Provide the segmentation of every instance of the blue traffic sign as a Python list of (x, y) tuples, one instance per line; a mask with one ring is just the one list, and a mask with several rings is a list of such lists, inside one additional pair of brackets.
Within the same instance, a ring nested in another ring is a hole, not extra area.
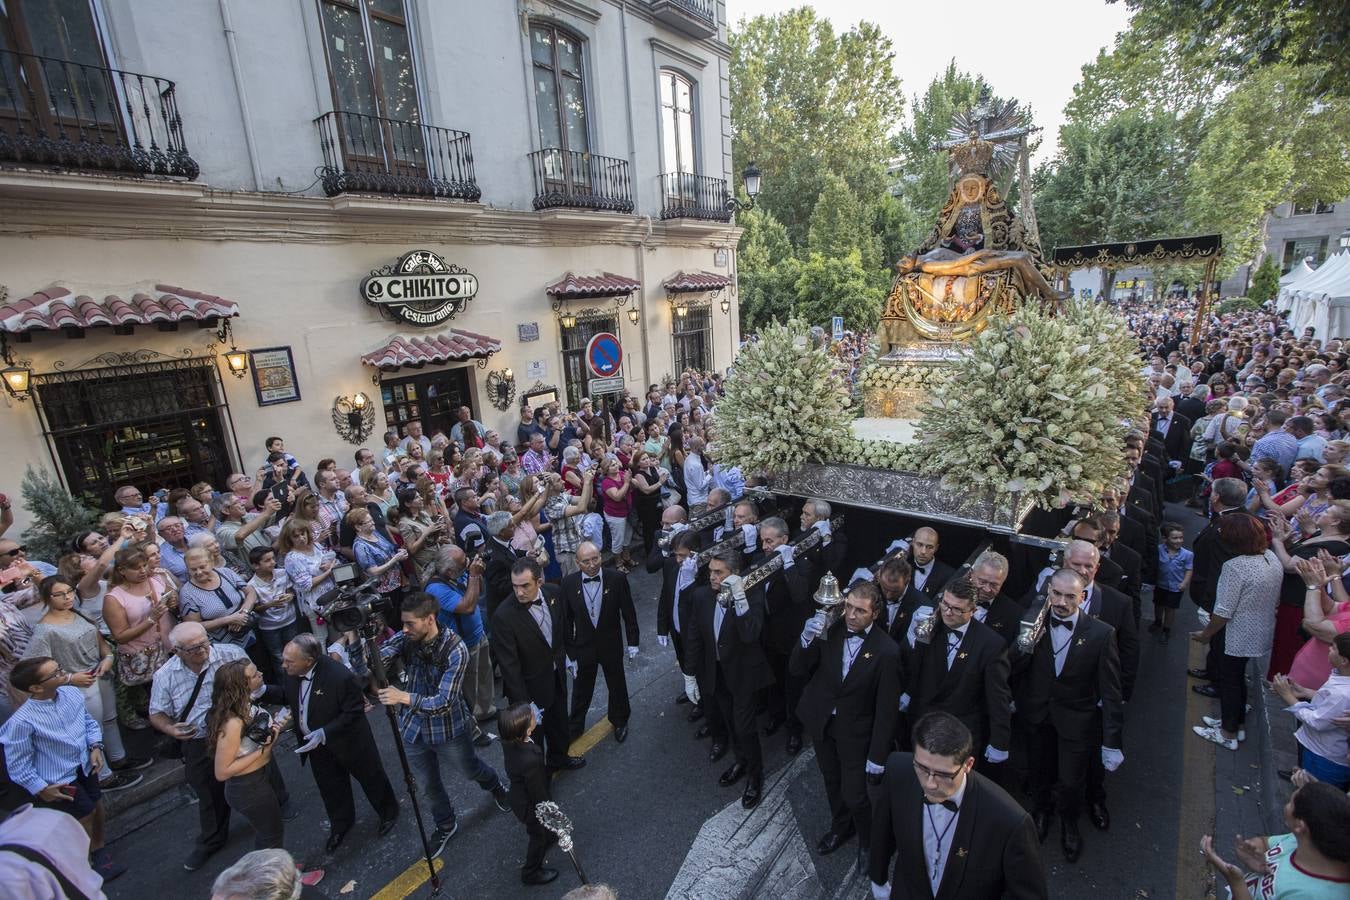
[(602, 332), (592, 337), (587, 346), (586, 357), (589, 368), (597, 377), (607, 377), (619, 373), (623, 356), (622, 348), (618, 339), (614, 334)]

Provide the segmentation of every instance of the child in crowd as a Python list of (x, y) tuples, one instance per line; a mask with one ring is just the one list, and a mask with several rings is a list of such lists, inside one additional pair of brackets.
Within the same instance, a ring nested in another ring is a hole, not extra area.
[(1182, 596), (1190, 585), (1194, 567), (1194, 553), (1183, 546), (1184, 532), (1183, 527), (1174, 522), (1165, 522), (1160, 530), (1163, 539), (1158, 548), (1159, 558), (1157, 580), (1153, 593), (1154, 619), (1148, 630), (1157, 636), (1160, 643), (1167, 643), (1170, 639), (1172, 625)]
[(548, 775), (545, 766), (543, 749), (530, 737), (538, 724), (529, 704), (521, 703), (513, 706), (500, 713), (498, 722), (503, 751), (505, 771), (510, 785), (509, 801), (513, 812), (525, 826), (529, 838), (525, 862), (521, 870), (521, 883), (533, 885), (550, 883), (558, 876), (557, 870), (543, 866), (547, 851), (557, 838), (541, 824), (535, 814), (535, 808), (538, 803), (551, 800)]

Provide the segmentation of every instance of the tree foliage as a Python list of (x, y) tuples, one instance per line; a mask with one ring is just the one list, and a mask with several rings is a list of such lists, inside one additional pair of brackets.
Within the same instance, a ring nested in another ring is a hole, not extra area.
[(79, 499), (72, 496), (45, 468), (28, 466), (25, 471), (20, 487), (21, 495), (33, 522), (22, 534), (23, 541), (28, 548), (30, 558), (53, 562), (68, 551), (75, 536), (84, 531), (95, 529), (99, 514)]
[(881, 267), (881, 242), (873, 232), (873, 223), (863, 204), (854, 194), (842, 177), (834, 173), (826, 173), (825, 186), (817, 200), (809, 222), (807, 253), (830, 257), (844, 257), (856, 251), (864, 269), (871, 271)]
[(1253, 274), (1247, 294), (1247, 298), (1258, 303), (1263, 303), (1274, 298), (1279, 290), (1279, 282), (1280, 272), (1272, 255), (1267, 255)]
[(813, 254), (801, 264), (795, 283), (794, 314), (813, 324), (828, 325), (832, 316), (844, 316), (845, 327), (851, 330), (873, 329), (878, 323), (886, 287), (881, 277), (864, 269), (858, 250), (841, 257), (829, 257)]

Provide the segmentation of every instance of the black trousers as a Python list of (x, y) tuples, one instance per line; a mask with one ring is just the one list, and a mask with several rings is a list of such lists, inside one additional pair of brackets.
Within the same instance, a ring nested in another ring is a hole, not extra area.
[(733, 692), (724, 675), (723, 668), (719, 664), (716, 668), (716, 683), (713, 687), (711, 702), (708, 691), (701, 687), (704, 700), (705, 714), (715, 741), (720, 738), (724, 741), (728, 731), (732, 738), (737, 761), (744, 764), (750, 777), (761, 777), (763, 772), (763, 761), (757, 722), (759, 707), (756, 692), (750, 691)]
[(789, 654), (783, 654), (769, 647), (765, 647), (765, 653), (776, 682), (766, 689), (766, 709), (772, 719), (785, 721), (787, 735), (800, 737), (805, 728), (795, 712), (805, 686), (806, 680), (791, 673), (788, 666)]
[(525, 861), (521, 869), (522, 878), (532, 874), (542, 868), (547, 851), (557, 841), (557, 836), (542, 825), (531, 810), (525, 818), (518, 816), (525, 825), (528, 839)]
[(358, 764), (349, 768), (325, 745), (321, 745), (305, 756), (317, 786), (330, 822), (331, 832), (348, 832), (355, 823), (355, 811), (351, 781), (355, 778), (382, 822), (398, 814), (398, 801), (372, 741), (369, 753), (362, 756)]
[(831, 830), (838, 834), (846, 833), (851, 828), (856, 831), (860, 848), (870, 848), (870, 828), (872, 811), (866, 787), (865, 766), (867, 759), (867, 747), (855, 741), (838, 741), (834, 734), (839, 721), (833, 716), (826, 728), (823, 740), (815, 745), (817, 763), (824, 779), (828, 803), (831, 814)]
[(616, 655), (610, 655), (589, 663), (578, 663), (577, 674), (573, 682), (569, 726), (572, 739), (579, 737), (585, 730), (585, 721), (594, 692), (598, 670), (603, 669), (608, 695), (608, 719), (615, 727), (627, 724), (632, 713), (626, 682), (622, 650)]
[(1226, 627), (1221, 629), (1211, 638), (1207, 649), (1205, 666), (1206, 676), (1208, 680), (1217, 684), (1219, 680), (1222, 659), (1225, 654), (1223, 649), (1225, 645)]
[[(1106, 802), (1105, 781), (1107, 774), (1101, 758), (1100, 750), (1088, 754), (1088, 769), (1086, 783), (1086, 799), (1089, 804)], [(1102, 723), (1102, 718), (1099, 713), (1096, 718), (1095, 735), (1095, 744), (1099, 749), (1102, 745), (1103, 732)]]
[(1224, 653), (1220, 656), (1218, 672), (1218, 686), (1222, 726), (1225, 731), (1234, 732), (1244, 727), (1248, 692), (1247, 687), (1246, 673), (1249, 657), (1233, 656)]
[(568, 709), (565, 671), (554, 669), (554, 694), (552, 702), (542, 709), (543, 716), (542, 727), (547, 764), (556, 765), (567, 757), (570, 743), (569, 734)]
[(1090, 754), (1099, 750), (1082, 737), (1070, 734), (1060, 734), (1050, 718), (1031, 726), (1028, 731), (1033, 805), (1036, 810), (1048, 810), (1055, 807), (1065, 821), (1077, 820), (1085, 790)]
[(194, 739), (182, 742), (181, 746), (186, 779), (193, 789), (198, 799), (199, 829), (197, 843), (213, 852), (222, 848), (227, 843), (230, 808), (225, 797), (224, 784), (215, 779), (213, 754), (207, 751), (205, 739)]
[(262, 768), (247, 774), (229, 778), (223, 785), (223, 793), (231, 808), (243, 815), (255, 831), (254, 849), (282, 848), (283, 844), (284, 826), (281, 808), (290, 799), (274, 759)]

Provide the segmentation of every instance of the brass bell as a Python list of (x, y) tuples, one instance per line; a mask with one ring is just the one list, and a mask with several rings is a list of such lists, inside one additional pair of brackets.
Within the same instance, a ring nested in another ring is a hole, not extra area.
[(836, 607), (843, 603), (843, 597), (840, 592), (838, 581), (833, 574), (828, 572), (821, 578), (819, 586), (813, 597), (816, 604), (824, 609)]

